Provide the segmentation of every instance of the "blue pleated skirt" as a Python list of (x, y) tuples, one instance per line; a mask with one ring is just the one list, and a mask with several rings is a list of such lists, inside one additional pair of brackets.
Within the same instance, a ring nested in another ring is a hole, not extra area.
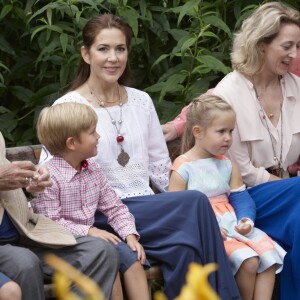
[(264, 231), (283, 247), (287, 252), (284, 261), (283, 271), (280, 274), (280, 281), (279, 298), (282, 300), (300, 300), (300, 177), (294, 177), (292, 178), (269, 182), (250, 188), (249, 192), (256, 204), (257, 212), (255, 226)]
[[(188, 270), (188, 265), (192, 262), (197, 262), (203, 265), (212, 262), (218, 263), (218, 270), (209, 276), (210, 283), (222, 299), (231, 300), (240, 298), (238, 290), (228, 262), (220, 232), (215, 215), (207, 198), (204, 194), (196, 191), (183, 191), (181, 192), (172, 192), (146, 196), (127, 198), (123, 200), (135, 218), (137, 230), (141, 236), (140, 242), (143, 246), (148, 257), (154, 259), (162, 264), (162, 269), (164, 280), (164, 292), (170, 300), (179, 295), (181, 287), (185, 284), (186, 274)], [(95, 226), (99, 228), (112, 230), (107, 225), (107, 219), (100, 213), (96, 213), (95, 218)]]

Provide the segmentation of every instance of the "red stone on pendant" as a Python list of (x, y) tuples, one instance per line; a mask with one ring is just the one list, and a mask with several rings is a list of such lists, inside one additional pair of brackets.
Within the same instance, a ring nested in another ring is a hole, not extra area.
[(117, 138), (117, 142), (120, 143), (124, 141), (124, 137), (122, 135), (118, 135)]

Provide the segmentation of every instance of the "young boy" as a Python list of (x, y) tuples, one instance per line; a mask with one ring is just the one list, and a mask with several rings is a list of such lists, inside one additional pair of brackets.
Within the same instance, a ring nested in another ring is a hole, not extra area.
[[(92, 108), (83, 104), (70, 102), (44, 108), (39, 115), (37, 126), (38, 139), (49, 151), (54, 157), (46, 164), (54, 184), (39, 195), (37, 200), (33, 205), (34, 211), (41, 214), (45, 215), (69, 230), (76, 236), (83, 236), (88, 235), (106, 240), (114, 244), (120, 256), (120, 271), (124, 276), (125, 287), (129, 299), (149, 299), (146, 277), (142, 264), (145, 264), (145, 253), (143, 247), (138, 241), (139, 235), (136, 230), (134, 217), (109, 185), (100, 165), (89, 159), (97, 154), (97, 144), (100, 137), (96, 130), (97, 116)], [(107, 216), (109, 224), (121, 238), (107, 231), (93, 227), (95, 213), (97, 209)], [(115, 295), (115, 299), (121, 295)], [(121, 239), (127, 242), (126, 245)]]

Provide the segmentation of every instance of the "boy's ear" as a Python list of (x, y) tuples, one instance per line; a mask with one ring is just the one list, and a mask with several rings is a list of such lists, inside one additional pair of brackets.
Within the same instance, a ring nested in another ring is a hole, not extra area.
[(204, 128), (198, 125), (196, 125), (192, 127), (192, 133), (194, 137), (198, 139), (202, 139), (204, 135)]
[(74, 137), (70, 137), (68, 138), (67, 138), (66, 142), (66, 146), (67, 150), (74, 150), (75, 148), (75, 141)]

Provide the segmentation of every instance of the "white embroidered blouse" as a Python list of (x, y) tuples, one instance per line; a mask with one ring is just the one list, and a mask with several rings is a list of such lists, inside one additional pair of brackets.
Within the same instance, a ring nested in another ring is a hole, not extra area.
[[(137, 196), (153, 194), (153, 192), (149, 185), (150, 180), (155, 187), (164, 192), (168, 186), (169, 174), (171, 163), (168, 151), (157, 114), (151, 98), (147, 93), (130, 87), (125, 87), (128, 97), (128, 102), (122, 106), (122, 122), (120, 134), (124, 136), (123, 147), (130, 157), (128, 164), (124, 167), (119, 164), (117, 159), (121, 149), (116, 139), (117, 135), (116, 127), (112, 124), (111, 119), (107, 111), (103, 108), (95, 108), (84, 98), (79, 93), (75, 91), (70, 92), (55, 101), (54, 105), (59, 103), (68, 102), (77, 102), (89, 105), (94, 109), (98, 116), (97, 130), (100, 135), (98, 146), (98, 154), (94, 159), (101, 165), (110, 184), (121, 198), (125, 198)], [(117, 121), (120, 119), (120, 106), (107, 107), (112, 117)], [(44, 150), (41, 155), (41, 162), (46, 159), (47, 154)]]

